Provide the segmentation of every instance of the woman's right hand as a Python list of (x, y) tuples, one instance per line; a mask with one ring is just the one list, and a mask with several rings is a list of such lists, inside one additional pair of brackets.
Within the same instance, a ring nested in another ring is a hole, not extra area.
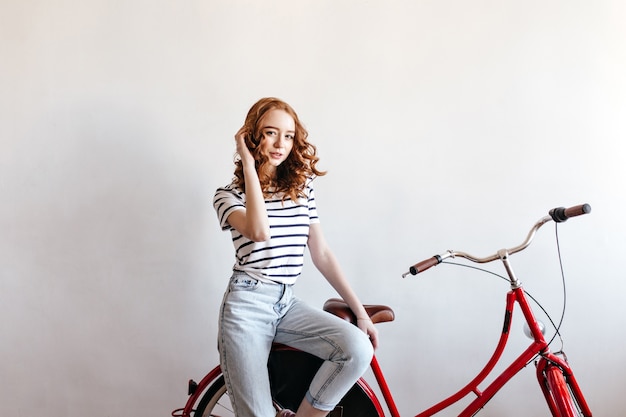
[(235, 136), (237, 151), (242, 161), (246, 200), (245, 203), (245, 210), (234, 210), (227, 218), (228, 223), (246, 238), (256, 242), (267, 241), (270, 237), (270, 229), (268, 216), (264, 201), (264, 197), (255, 165), (255, 159), (252, 153), (246, 144), (246, 137), (252, 133), (244, 127), (241, 127)]
[(236, 144), (236, 148), (237, 152), (241, 158), (242, 162), (244, 166), (250, 166), (254, 167), (255, 160), (252, 154), (246, 144), (246, 136), (250, 134), (249, 130), (244, 126), (237, 132), (235, 136)]

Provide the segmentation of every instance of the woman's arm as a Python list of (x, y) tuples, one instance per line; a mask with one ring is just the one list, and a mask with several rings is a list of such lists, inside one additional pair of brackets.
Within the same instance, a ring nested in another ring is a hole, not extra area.
[(342, 271), (336, 258), (325, 240), (320, 223), (315, 223), (310, 225), (308, 244), (309, 249), (313, 263), (331, 285), (348, 305), (355, 314), (358, 320), (357, 325), (362, 330), (369, 336), (374, 348), (378, 347), (378, 332), (376, 328), (369, 318), (367, 313)]
[(249, 239), (256, 242), (269, 240), (270, 236), (269, 220), (265, 206), (264, 198), (259, 179), (255, 166), (255, 161), (253, 156), (245, 144), (245, 137), (249, 132), (242, 127), (237, 133), (235, 137), (237, 145), (237, 152), (241, 157), (245, 182), (246, 209), (235, 211), (228, 216), (228, 223), (244, 236)]

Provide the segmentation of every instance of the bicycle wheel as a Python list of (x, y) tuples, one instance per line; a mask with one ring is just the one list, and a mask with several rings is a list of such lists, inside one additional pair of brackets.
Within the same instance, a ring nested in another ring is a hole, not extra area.
[(207, 390), (203, 395), (198, 405), (194, 414), (194, 417), (209, 417), (213, 416), (228, 417), (234, 417), (234, 413), (230, 401), (223, 376), (220, 376)]
[(547, 386), (555, 407), (559, 414), (555, 417), (584, 417), (569, 388), (561, 369), (555, 366), (548, 366), (545, 373), (546, 381)]
[[(273, 399), (278, 408), (287, 408), (295, 411), (304, 397), (310, 383), (322, 360), (309, 354), (296, 350), (287, 348), (278, 350), (272, 352), (268, 364)], [(339, 403), (336, 410), (332, 415), (344, 417), (382, 417), (383, 413), (373, 400), (368, 393), (366, 384), (362, 380), (354, 385)], [(199, 402), (193, 417), (235, 417), (226, 388), (224, 377), (220, 376), (206, 391)]]

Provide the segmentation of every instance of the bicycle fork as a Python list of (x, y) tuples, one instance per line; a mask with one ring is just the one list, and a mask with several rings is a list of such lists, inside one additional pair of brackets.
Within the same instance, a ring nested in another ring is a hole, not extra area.
[(585, 417), (591, 417), (592, 414), (565, 356), (564, 352), (554, 353), (550, 351), (549, 346), (533, 313), (521, 284), (516, 278), (508, 261), (507, 252), (501, 252), (501, 259), (505, 266), (511, 283), (511, 292), (521, 309), (526, 322), (535, 341), (535, 345), (540, 348), (536, 352), (541, 358), (535, 362), (537, 379), (552, 415), (563, 417), (575, 417), (581, 415)]
[[(578, 416), (578, 410), (586, 417), (591, 417), (592, 413), (584, 397), (572, 370), (567, 362), (565, 355), (561, 352), (562, 356), (550, 352), (542, 356), (535, 364), (537, 376), (542, 392), (551, 411), (554, 416)], [(569, 397), (573, 400), (569, 402)]]

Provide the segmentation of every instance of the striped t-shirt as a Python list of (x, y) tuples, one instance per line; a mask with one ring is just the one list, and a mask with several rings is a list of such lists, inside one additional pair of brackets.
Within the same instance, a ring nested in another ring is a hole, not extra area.
[(275, 195), (264, 201), (269, 219), (271, 239), (263, 242), (253, 242), (242, 235), (228, 223), (227, 217), (236, 210), (245, 209), (246, 196), (236, 185), (232, 184), (225, 187), (217, 189), (213, 202), (222, 230), (230, 230), (236, 254), (236, 262), (232, 270), (245, 272), (254, 277), (263, 281), (271, 281), (289, 284), (293, 284), (301, 273), (304, 259), (304, 251), (307, 244), (310, 224), (319, 223), (313, 190), (309, 184), (304, 191), (305, 197), (301, 197), (295, 202), (287, 198), (283, 201), (280, 195)]

